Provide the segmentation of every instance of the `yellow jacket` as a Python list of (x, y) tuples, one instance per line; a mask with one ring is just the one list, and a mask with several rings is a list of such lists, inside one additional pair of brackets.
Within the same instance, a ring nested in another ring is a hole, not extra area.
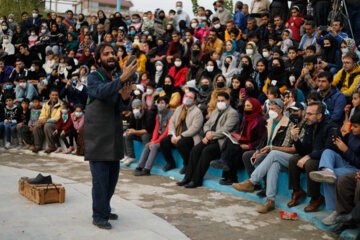
[(120, 68), (122, 69), (126, 61), (128, 60), (129, 56), (127, 56), (121, 60), (120, 59), (118, 60)]
[[(226, 42), (231, 39), (230, 36), (230, 34), (226, 28), (225, 33), (225, 42)], [(239, 31), (239, 33), (237, 37), (237, 40), (241, 39), (241, 37), (242, 31), (240, 29), (235, 26)]]
[(42, 108), (42, 110), (39, 119), (42, 120), (46, 120), (44, 121), (51, 120), (57, 122), (60, 120), (61, 114), (61, 103), (59, 99), (58, 101), (53, 107), (51, 114), (51, 116), (49, 116), (50, 114), (50, 109), (49, 100)]
[[(271, 81), (268, 77), (263, 87), (262, 91), (266, 94), (268, 87), (269, 84), (270, 86)], [(287, 90), (288, 89), (286, 85), (284, 85), (280, 87), (279, 90), (282, 95), (286, 89)]]
[(334, 76), (332, 84), (333, 86), (337, 86), (344, 95), (349, 96), (350, 96), (359, 85), (360, 84), (359, 80), (360, 76), (360, 67), (358, 64), (357, 66), (352, 72), (348, 73), (343, 70), (345, 69), (342, 69)]
[[(173, 92), (171, 96), (171, 98), (169, 102), (169, 106), (172, 111), (175, 111), (176, 108), (181, 105), (181, 96), (179, 92)], [(165, 91), (163, 90), (160, 94), (159, 96), (161, 97), (166, 95)]]
[(146, 65), (147, 59), (145, 55), (146, 54), (140, 54), (139, 58), (137, 58), (138, 63), (138, 67), (137, 71), (141, 73), (141, 74), (145, 72), (146, 70)]
[(218, 38), (217, 38), (215, 42), (213, 43), (210, 41), (205, 42), (205, 40), (202, 44), (202, 51), (206, 53), (210, 53), (211, 51), (215, 51), (221, 56), (223, 52), (224, 45), (223, 41)]
[(230, 88), (218, 88), (216, 87), (212, 93), (211, 96), (211, 98), (208, 104), (208, 111), (206, 112), (210, 113), (216, 109), (217, 109), (217, 97), (220, 92), (225, 92), (229, 94), (229, 96), (231, 92)]

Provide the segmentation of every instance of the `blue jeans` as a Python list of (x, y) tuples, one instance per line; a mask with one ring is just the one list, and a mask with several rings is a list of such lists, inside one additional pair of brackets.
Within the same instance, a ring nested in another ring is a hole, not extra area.
[(93, 202), (92, 206), (93, 210), (93, 220), (96, 222), (109, 221), (109, 215), (111, 212), (110, 201), (115, 189), (118, 179), (120, 168), (119, 161), (89, 161), (90, 168), (92, 176), (92, 198)]
[(250, 181), (254, 184), (259, 183), (263, 177), (267, 176), (266, 183), (266, 195), (269, 200), (275, 201), (276, 193), (277, 195), (278, 178), (280, 171), (287, 171), (288, 167), (289, 159), (294, 155), (276, 150), (272, 150), (254, 171), (251, 175)]
[[(348, 162), (342, 158), (342, 156), (332, 150), (328, 149), (327, 149), (322, 153), (319, 165), (319, 169), (324, 168), (328, 168), (334, 171), (335, 174), (337, 178), (345, 174), (355, 172), (359, 170), (353, 166)], [(324, 183), (324, 190), (326, 206), (327, 209), (332, 211), (336, 210), (335, 199), (335, 188), (336, 188), (335, 184)]]
[(3, 132), (5, 128), (6, 140), (7, 142), (11, 142), (11, 128), (17, 124), (18, 123), (8, 123), (5, 127), (4, 122), (0, 122), (0, 136), (3, 137)]
[[(351, 25), (354, 35), (355, 40), (357, 47), (360, 43), (360, 8), (350, 7), (348, 6), (349, 19), (351, 23)], [(352, 38), (350, 30), (348, 23), (348, 21), (346, 21), (347, 33), (348, 34), (350, 38)]]

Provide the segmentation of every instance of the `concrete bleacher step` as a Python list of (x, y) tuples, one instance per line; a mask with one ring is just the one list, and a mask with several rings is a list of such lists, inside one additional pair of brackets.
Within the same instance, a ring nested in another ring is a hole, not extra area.
[[(328, 232), (330, 228), (320, 221), (331, 213), (326, 210), (324, 205), (319, 211), (312, 213), (307, 213), (303, 211), (309, 202), (310, 198), (306, 198), (302, 200), (301, 204), (292, 208), (288, 208), (287, 204), (291, 199), (291, 192), (288, 188), (288, 176), (287, 172), (281, 172), (278, 181), (278, 193), (275, 201), (276, 207), (286, 211), (296, 212), (300, 218), (304, 219), (313, 223), (320, 229)], [(219, 181), (222, 175), (222, 170), (215, 169), (210, 167), (206, 174), (203, 182), (203, 186), (214, 190), (232, 194), (248, 199), (262, 203), (265, 203), (266, 199), (258, 197), (255, 193), (245, 193), (237, 191), (231, 186), (220, 185)], [(172, 150), (177, 167), (165, 173), (162, 169), (166, 164), (163, 154), (160, 151), (158, 154), (151, 172), (153, 174), (165, 176), (179, 180), (183, 179), (184, 175), (178, 173), (183, 166), (183, 161), (177, 150)], [(349, 229), (343, 232), (340, 237), (344, 239), (355, 239), (358, 234), (360, 234), (360, 227), (357, 229)], [(143, 148), (142, 144), (138, 141), (134, 141), (135, 154), (137, 162), (139, 161)], [(248, 177), (245, 169), (238, 170), (238, 178), (239, 182), (246, 180)], [(306, 175), (302, 173), (301, 180), (301, 186), (306, 192)], [(121, 163), (122, 167), (134, 169), (137, 167), (137, 163), (132, 163), (129, 167)], [(323, 192), (323, 188), (321, 188), (322, 194)]]

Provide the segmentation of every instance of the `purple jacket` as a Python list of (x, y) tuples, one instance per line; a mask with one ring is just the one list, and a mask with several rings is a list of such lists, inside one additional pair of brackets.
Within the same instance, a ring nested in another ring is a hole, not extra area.
[(4, 72), (0, 73), (0, 84), (1, 84), (5, 83), (8, 78), (9, 80), (9, 77), (14, 68), (13, 66), (5, 66)]

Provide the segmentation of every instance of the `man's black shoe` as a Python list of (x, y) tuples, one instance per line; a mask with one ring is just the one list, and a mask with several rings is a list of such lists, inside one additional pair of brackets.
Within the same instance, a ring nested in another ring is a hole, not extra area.
[(254, 191), (258, 191), (263, 189), (262, 188), (261, 184), (255, 184), (254, 189)]
[(224, 160), (220, 159), (218, 160), (214, 160), (210, 162), (211, 167), (215, 168), (216, 169), (220, 169), (224, 171), (230, 171), (230, 169), (228, 165)]
[(196, 188), (199, 186), (196, 184), (192, 181), (191, 181), (183, 187), (188, 188)]
[(134, 172), (138, 172), (142, 171), (142, 168), (141, 167), (137, 167)]
[(353, 218), (351, 213), (347, 214), (345, 214), (337, 216), (336, 218), (336, 222), (347, 224), (352, 224), (353, 222)]
[(110, 213), (109, 216), (109, 220), (118, 220), (118, 215), (113, 213)]
[(175, 165), (169, 164), (168, 164), (163, 167), (163, 171), (167, 172), (168, 171), (175, 168)]
[(52, 180), (51, 175), (47, 176), (43, 176), (42, 174), (38, 174), (35, 178), (28, 179), (27, 183), (28, 182), (30, 184), (52, 184)]
[(112, 227), (112, 226), (108, 221), (104, 221), (98, 222), (93, 221), (92, 223), (94, 223), (92, 224), (102, 229), (110, 230)]
[(261, 190), (260, 190), (256, 195), (261, 198), (265, 198), (266, 196), (266, 188), (265, 188)]
[(182, 181), (175, 183), (179, 186), (183, 186), (189, 183), (191, 181), (184, 178)]
[(223, 178), (219, 180), (219, 184), (222, 185), (231, 185), (236, 182), (231, 181), (233, 180)]
[(144, 168), (142, 171), (136, 171), (132, 174), (135, 176), (150, 176), (151, 174), (150, 175), (150, 170)]
[(335, 227), (330, 228), (330, 231), (338, 235), (340, 235), (344, 230), (349, 229), (355, 228), (357, 227), (356, 224), (353, 223), (348, 225), (349, 224), (339, 223), (334, 226)]

